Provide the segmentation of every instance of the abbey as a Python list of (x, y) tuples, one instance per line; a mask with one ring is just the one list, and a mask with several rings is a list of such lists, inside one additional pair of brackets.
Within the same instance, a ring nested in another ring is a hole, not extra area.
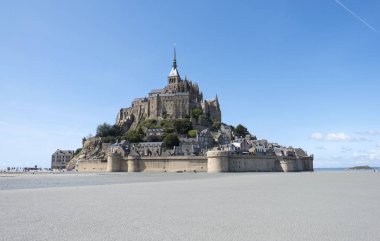
[(191, 116), (192, 110), (199, 109), (203, 111), (204, 116), (208, 116), (211, 120), (221, 122), (221, 113), (217, 95), (214, 100), (203, 100), (203, 93), (199, 90), (199, 86), (186, 78), (182, 79), (177, 68), (176, 51), (174, 48), (174, 55), (172, 68), (167, 78), (167, 85), (162, 89), (155, 89), (150, 91), (148, 97), (134, 99), (130, 108), (122, 108), (119, 112), (116, 119), (116, 125), (128, 127), (142, 118), (157, 119), (162, 119), (166, 118), (175, 119), (188, 118)]
[(130, 108), (123, 108), (118, 111), (115, 125), (107, 127), (112, 131), (99, 133), (94, 137), (84, 139), (80, 153), (73, 157), (68, 165), (79, 171), (138, 172), (230, 172), (278, 172), (313, 171), (313, 155), (309, 155), (300, 148), (288, 147), (269, 142), (265, 139), (259, 139), (253, 135), (242, 125), (232, 126), (222, 122), (220, 106), (217, 95), (214, 100), (205, 100), (197, 84), (186, 78), (182, 79), (177, 68), (176, 53), (174, 48), (174, 55), (172, 67), (167, 79), (167, 83), (164, 88), (151, 90), (147, 97), (134, 99)]

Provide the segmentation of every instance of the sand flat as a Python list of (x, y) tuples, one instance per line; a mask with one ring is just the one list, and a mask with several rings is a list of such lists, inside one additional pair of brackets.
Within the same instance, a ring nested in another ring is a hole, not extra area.
[[(317, 172), (315, 173), (242, 173), (209, 175), (204, 173), (190, 174), (163, 174), (133, 173), (61, 175), (41, 175), (33, 176), (23, 175), (0, 179), (0, 201), (1, 207), (0, 240), (354, 240), (380, 240), (380, 173), (366, 172)], [(50, 185), (36, 184), (45, 182), (55, 183)], [(3, 187), (6, 180), (8, 189)]]

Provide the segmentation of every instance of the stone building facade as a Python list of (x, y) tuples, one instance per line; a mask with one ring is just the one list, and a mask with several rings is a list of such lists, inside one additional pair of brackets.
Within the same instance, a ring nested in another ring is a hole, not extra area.
[(52, 155), (51, 164), (51, 169), (65, 169), (67, 164), (71, 160), (74, 155), (74, 151), (72, 150), (61, 150), (57, 149)]
[(209, 116), (212, 120), (221, 122), (221, 114), (219, 102), (217, 97), (213, 100), (203, 100), (203, 93), (199, 90), (199, 86), (186, 78), (182, 79), (177, 68), (176, 53), (174, 49), (174, 56), (172, 68), (167, 78), (167, 84), (164, 88), (151, 90), (147, 97), (134, 99), (130, 108), (122, 108), (117, 115), (116, 121), (116, 125), (129, 127), (138, 122), (140, 118), (155, 119), (171, 118), (169, 119), (183, 118), (191, 116), (191, 111), (196, 108), (202, 109), (205, 116)]
[(141, 156), (161, 156), (163, 147), (163, 143), (161, 142), (141, 142), (137, 143), (133, 143), (131, 148), (134, 152), (135, 153)]

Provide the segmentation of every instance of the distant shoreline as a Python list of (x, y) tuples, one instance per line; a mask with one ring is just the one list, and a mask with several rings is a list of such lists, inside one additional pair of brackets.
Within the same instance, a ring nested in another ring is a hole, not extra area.
[(342, 168), (314, 168), (314, 171), (367, 171), (380, 170), (380, 167), (370, 167), (370, 169), (356, 169), (353, 167), (346, 167)]

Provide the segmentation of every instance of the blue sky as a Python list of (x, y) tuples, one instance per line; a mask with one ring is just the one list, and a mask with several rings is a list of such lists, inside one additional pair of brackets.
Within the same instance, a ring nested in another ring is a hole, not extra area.
[(97, 125), (104, 122), (114, 123), (117, 111), (123, 107), (129, 107), (133, 98), (145, 96), (149, 90), (164, 87), (171, 65), (173, 44), (176, 43), (178, 67), (181, 74), (198, 83), (206, 98), (211, 99), (218, 93), (224, 122), (235, 125), (241, 123), (260, 138), (286, 145), (302, 147), (315, 156), (315, 167), (342, 167), (360, 165), (380, 166), (380, 115), (379, 111), (380, 69), (380, 2), (373, 0), (362, 1), (344, 0), (302, 1), (296, 0), (238, 1), (12, 1), (2, 0), (0, 4), (0, 149), (0, 167), (35, 165), (50, 167), (50, 155), (57, 149), (75, 149), (81, 146), (81, 138), (95, 132)]

